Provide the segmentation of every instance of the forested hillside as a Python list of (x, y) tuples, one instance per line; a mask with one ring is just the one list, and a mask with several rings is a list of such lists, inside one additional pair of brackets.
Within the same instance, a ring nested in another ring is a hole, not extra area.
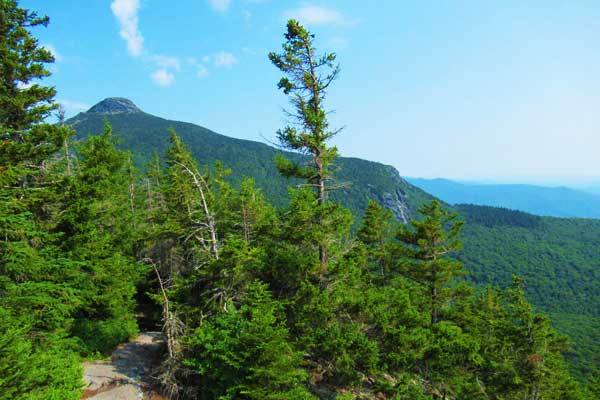
[[(142, 112), (127, 99), (109, 98), (100, 102), (88, 111), (66, 121), (77, 133), (77, 138), (85, 138), (88, 134), (102, 131), (105, 119), (110, 122), (114, 130), (122, 140), (120, 147), (132, 152), (135, 164), (143, 169), (155, 154), (163, 154), (168, 145), (168, 134), (171, 129), (175, 130), (188, 145), (194, 156), (200, 164), (212, 166), (217, 159), (234, 172), (229, 178), (232, 182), (239, 184), (244, 177), (252, 177), (268, 197), (277, 205), (281, 206), (289, 201), (287, 186), (299, 184), (295, 179), (287, 179), (279, 174), (274, 163), (275, 155), (282, 151), (262, 143), (223, 136), (208, 129), (189, 123), (167, 120)], [(419, 206), (433, 197), (402, 179), (395, 168), (378, 163), (354, 158), (341, 157), (334, 162), (339, 169), (334, 180), (344, 187), (332, 193), (332, 198), (342, 203), (359, 216), (367, 205), (369, 199), (376, 199), (391, 209), (399, 220), (407, 222), (410, 217), (415, 215)], [(285, 152), (286, 156), (296, 161), (307, 159), (302, 154)]]
[(600, 349), (600, 295), (600, 221), (594, 220), (541, 217), (516, 211), (491, 207), (467, 205), (457, 205), (459, 212), (466, 217), (467, 222), (461, 238), (466, 248), (457, 256), (470, 270), (469, 279), (479, 285), (495, 285), (506, 286), (514, 274), (521, 277), (526, 281), (525, 292), (531, 302), (552, 316), (560, 331), (570, 336), (576, 348), (572, 354), (575, 366), (579, 373), (585, 374), (598, 369)]
[[(139, 330), (138, 318), (162, 331), (166, 342), (153, 382), (168, 399), (298, 399), (499, 399), (555, 400), (596, 399), (600, 393), (600, 380), (591, 374), (578, 381), (567, 365), (568, 343), (552, 326), (552, 321), (529, 303), (525, 293), (536, 274), (510, 277), (510, 284), (479, 289), (463, 280), (467, 270), (459, 258), (464, 244), (480, 250), (471, 238), (486, 240), (487, 229), (513, 226), (517, 229), (539, 229), (537, 218), (522, 214), (490, 219), (495, 210), (470, 210), (470, 224), (424, 193), (415, 190), (413, 218), (404, 225), (395, 205), (386, 204), (385, 189), (365, 186), (360, 202), (347, 202), (354, 207), (366, 203), (358, 216), (339, 202), (341, 167), (349, 164), (347, 176), (368, 186), (368, 178), (357, 176), (366, 167), (375, 166), (378, 179), (392, 176), (390, 190), (398, 190), (398, 178), (389, 168), (358, 160), (340, 161), (329, 140), (339, 132), (328, 125), (325, 92), (340, 70), (334, 53), (318, 54), (314, 36), (295, 20), (288, 20), (281, 50), (268, 56), (283, 77), (276, 86), (291, 98), (291, 123), (276, 134), (281, 146), (292, 151), (275, 157), (275, 170), (294, 184), (282, 199), (279, 189), (269, 195), (244, 171), (231, 180), (229, 165), (205, 159), (200, 162), (191, 150), (174, 125), (161, 152), (149, 158), (143, 169), (137, 169), (133, 154), (118, 147), (120, 140), (109, 121), (78, 139), (54, 101), (55, 89), (39, 84), (54, 56), (40, 45), (30, 31), (48, 23), (48, 19), (19, 7), (15, 0), (1, 0), (0, 49), (3, 63), (0, 73), (0, 283), (0, 399), (80, 399), (84, 391), (81, 361), (105, 357), (119, 344), (132, 338)], [(242, 150), (224, 161), (245, 163), (242, 156), (255, 153)], [(232, 140), (208, 134), (223, 147)], [(147, 117), (127, 105), (133, 111), (114, 115)], [(46, 123), (48, 115), (58, 112), (58, 124)], [(575, 303), (566, 302), (564, 310), (574, 310)], [(549, 267), (557, 276), (568, 271)], [(256, 151), (275, 152), (260, 144)]]

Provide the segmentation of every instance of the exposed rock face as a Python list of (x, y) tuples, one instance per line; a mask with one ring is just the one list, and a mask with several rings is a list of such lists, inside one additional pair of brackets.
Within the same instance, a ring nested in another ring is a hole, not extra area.
[(389, 166), (390, 177), (396, 182), (396, 187), (394, 193), (384, 193), (382, 200), (382, 204), (387, 208), (391, 209), (397, 220), (404, 224), (408, 223), (412, 217), (408, 204), (408, 194), (405, 189), (409, 186), (409, 183), (401, 177), (399, 172), (396, 168)]
[(103, 100), (98, 103), (89, 109), (86, 113), (97, 114), (106, 114), (110, 115), (115, 114), (125, 114), (138, 113), (142, 111), (130, 100), (125, 98), (117, 97), (111, 97)]
[(386, 188), (389, 190), (383, 192), (373, 185), (368, 184), (370, 195), (374, 198), (385, 208), (390, 210), (397, 221), (403, 224), (407, 224), (413, 216), (411, 213), (409, 206), (409, 195), (406, 190), (410, 185), (406, 180), (402, 178), (397, 170), (391, 166), (383, 166), (386, 168), (393, 183), (392, 187)]
[(395, 193), (384, 193), (379, 199), (380, 203), (386, 208), (392, 211), (393, 214), (396, 219), (403, 224), (408, 223), (411, 217), (410, 212), (408, 208), (406, 199), (406, 195), (399, 187)]

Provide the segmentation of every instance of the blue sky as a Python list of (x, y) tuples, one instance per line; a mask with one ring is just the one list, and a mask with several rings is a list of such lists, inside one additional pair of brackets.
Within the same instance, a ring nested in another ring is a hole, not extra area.
[(597, 0), (560, 1), (398, 0), (361, 1), (209, 0), (122, 0), (54, 1), (26, 0), (20, 4), (51, 16), (49, 28), (35, 30), (35, 35), (58, 56), (49, 82), (58, 89), (58, 97), (71, 116), (110, 95), (128, 97), (146, 112), (167, 118), (193, 122), (230, 136), (262, 141), (274, 140), (276, 130), (286, 124), (282, 110), (287, 100), (275, 87), (280, 75), (267, 59), (267, 52), (280, 49), (286, 19), (294, 16), (315, 32), (317, 48), (337, 51), (343, 72), (332, 87), (325, 107), (336, 112), (331, 117), (331, 125), (347, 127), (335, 140), (342, 154), (379, 161), (397, 167), (402, 175), (493, 181), (567, 183), (600, 180), (600, 5)]

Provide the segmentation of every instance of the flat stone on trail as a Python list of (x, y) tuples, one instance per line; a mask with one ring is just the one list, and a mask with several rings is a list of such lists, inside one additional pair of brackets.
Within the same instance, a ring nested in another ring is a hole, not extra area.
[(147, 398), (152, 393), (150, 389), (152, 368), (157, 364), (163, 343), (162, 332), (143, 332), (130, 342), (120, 346), (112, 353), (110, 361), (104, 360), (84, 363), (84, 379), (87, 387), (82, 399), (101, 400), (134, 400)]
[(145, 395), (141, 388), (137, 386), (129, 384), (125, 384), (127, 385), (118, 386), (106, 391), (100, 392), (87, 399), (102, 400), (143, 400)]

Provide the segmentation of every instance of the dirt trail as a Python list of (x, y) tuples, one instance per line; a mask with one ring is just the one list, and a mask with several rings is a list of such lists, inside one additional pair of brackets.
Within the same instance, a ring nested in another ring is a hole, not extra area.
[(82, 398), (93, 400), (156, 400), (165, 399), (151, 390), (151, 373), (159, 358), (163, 342), (163, 338), (161, 332), (143, 332), (130, 342), (119, 346), (112, 354), (110, 360), (89, 362), (84, 364), (84, 378), (86, 385), (86, 390)]

